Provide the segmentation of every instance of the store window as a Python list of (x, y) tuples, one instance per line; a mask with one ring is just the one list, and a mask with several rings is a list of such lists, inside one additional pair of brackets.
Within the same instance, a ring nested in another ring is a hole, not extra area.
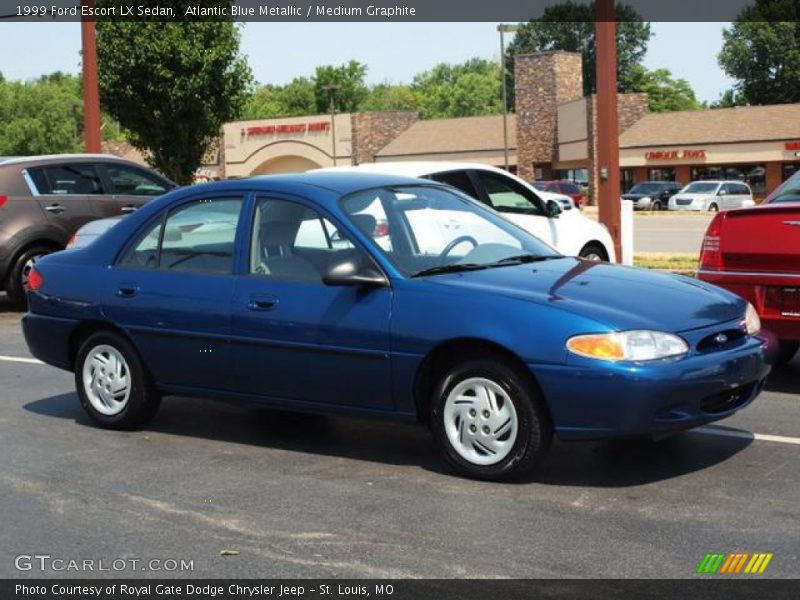
[(740, 181), (748, 183), (752, 190), (754, 195), (764, 195), (766, 190), (766, 167), (762, 164), (754, 165), (731, 165), (713, 166), (693, 167), (691, 170), (691, 177), (692, 181), (708, 180), (719, 180)]
[(800, 169), (800, 163), (785, 163), (782, 167), (782, 181), (786, 181)]
[(635, 182), (634, 179), (634, 169), (620, 169), (620, 185), (621, 193), (627, 193), (633, 186)]
[(650, 181), (675, 181), (676, 173), (674, 168), (653, 168), (649, 170), (649, 174), (648, 176)]

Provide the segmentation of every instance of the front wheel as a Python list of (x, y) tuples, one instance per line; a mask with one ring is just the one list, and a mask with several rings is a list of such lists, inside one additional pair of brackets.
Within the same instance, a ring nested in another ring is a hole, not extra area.
[(160, 399), (145, 368), (131, 344), (121, 336), (112, 332), (98, 332), (88, 337), (80, 347), (76, 358), (74, 371), (76, 387), (83, 408), (94, 421), (105, 428), (127, 430), (138, 428), (154, 416), (160, 404)]
[(662, 209), (662, 205), (660, 201), (655, 201), (651, 206), (651, 210), (654, 211), (661, 211)]
[(434, 393), (431, 424), (436, 442), (448, 463), (459, 473), (471, 478), (487, 480), (506, 480), (519, 478), (531, 472), (544, 457), (552, 441), (552, 427), (548, 413), (540, 396), (526, 376), (499, 360), (475, 359), (452, 367), (442, 378)]
[(608, 255), (603, 247), (599, 243), (591, 242), (582, 248), (578, 257), (593, 261), (604, 262), (608, 262)]
[(719, 208), (717, 204), (715, 203), (711, 203), (709, 206), (708, 210), (711, 212), (718, 212), (719, 210)]

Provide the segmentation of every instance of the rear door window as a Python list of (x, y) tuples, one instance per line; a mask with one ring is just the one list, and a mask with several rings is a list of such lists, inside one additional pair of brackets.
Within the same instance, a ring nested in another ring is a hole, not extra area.
[(34, 181), (40, 194), (63, 195), (92, 195), (105, 193), (98, 173), (94, 165), (88, 164), (71, 164), (45, 166), (42, 170), (43, 175), (38, 173)]
[(459, 170), (460, 171), (454, 171), (434, 174), (429, 177), (432, 180), (452, 186), (473, 198), (477, 198), (478, 196), (477, 192), (467, 172)]

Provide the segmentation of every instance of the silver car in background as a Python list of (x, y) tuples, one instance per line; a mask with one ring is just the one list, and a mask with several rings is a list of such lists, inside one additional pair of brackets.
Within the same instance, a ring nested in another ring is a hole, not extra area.
[(674, 211), (705, 211), (716, 212), (730, 209), (751, 207), (755, 205), (751, 189), (748, 184), (737, 181), (696, 181), (689, 184), (668, 200), (668, 209)]

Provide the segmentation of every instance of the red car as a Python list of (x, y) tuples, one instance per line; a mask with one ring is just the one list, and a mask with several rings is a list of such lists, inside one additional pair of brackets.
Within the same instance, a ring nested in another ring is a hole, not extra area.
[(788, 362), (794, 357), (800, 345), (800, 171), (772, 193), (762, 206), (719, 212), (709, 225), (702, 245), (698, 278), (725, 288), (745, 298), (755, 306), (765, 328), (771, 330), (780, 340), (779, 362)]
[(578, 208), (582, 207), (584, 200), (584, 195), (579, 186), (571, 181), (563, 180), (538, 180), (531, 183), (537, 189), (543, 191), (562, 194), (570, 197)]

